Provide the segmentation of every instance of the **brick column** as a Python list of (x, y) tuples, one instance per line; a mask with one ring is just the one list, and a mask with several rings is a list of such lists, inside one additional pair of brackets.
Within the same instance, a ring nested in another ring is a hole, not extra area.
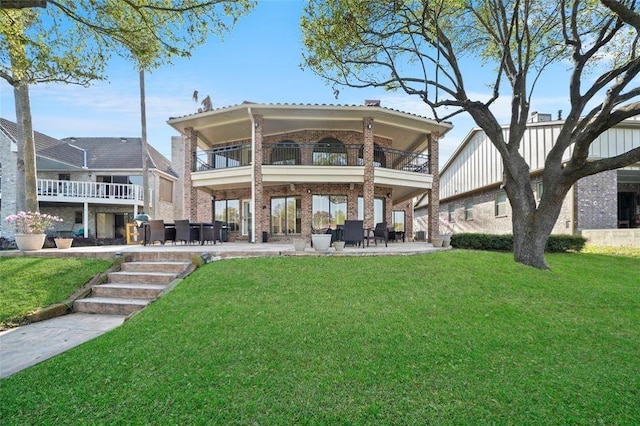
[(439, 148), (438, 144), (439, 138), (439, 133), (432, 133), (429, 138), (428, 148), (430, 168), (430, 172), (433, 178), (433, 181), (431, 189), (427, 191), (429, 201), (428, 208), (428, 230), (427, 239), (430, 243), (433, 237), (439, 233), (439, 160)]
[(364, 172), (363, 192), (364, 212), (364, 228), (375, 226), (374, 221), (374, 168), (373, 164), (374, 154), (374, 143), (373, 122), (373, 118), (363, 118), (363, 134), (364, 138), (363, 142), (364, 146), (363, 150)]
[(262, 116), (254, 116), (254, 144), (253, 148), (254, 152), (254, 161), (253, 166), (255, 191), (254, 196), (254, 218), (255, 228), (253, 237), (255, 242), (262, 242), (262, 231), (269, 231), (269, 226), (264, 224), (265, 218), (268, 222), (268, 207), (263, 209), (263, 180), (262, 175), (263, 153), (263, 133), (264, 121)]
[(197, 213), (198, 193), (197, 189), (193, 187), (192, 182), (191, 175), (193, 168), (193, 162), (197, 147), (197, 132), (192, 128), (187, 128), (186, 131), (184, 156), (183, 163), (184, 164), (182, 177), (183, 183), (183, 198), (182, 202), (183, 206), (182, 213), (183, 217), (177, 217), (174, 219), (188, 219), (193, 222), (197, 222)]

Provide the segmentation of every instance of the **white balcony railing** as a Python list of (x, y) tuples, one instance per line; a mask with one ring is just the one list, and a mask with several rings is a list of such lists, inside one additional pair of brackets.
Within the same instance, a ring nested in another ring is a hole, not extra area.
[(141, 185), (105, 183), (82, 181), (50, 180), (48, 179), (37, 179), (38, 195), (41, 197), (53, 197), (61, 199), (67, 199), (71, 198), (75, 199), (110, 200), (116, 200), (138, 202), (143, 202), (143, 189)]

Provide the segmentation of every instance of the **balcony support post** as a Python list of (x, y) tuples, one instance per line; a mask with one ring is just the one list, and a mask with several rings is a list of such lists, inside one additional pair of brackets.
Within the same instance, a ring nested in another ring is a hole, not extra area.
[(364, 138), (363, 143), (363, 151), (364, 173), (363, 182), (364, 224), (365, 228), (371, 227), (375, 226), (374, 221), (374, 167), (373, 163), (374, 157), (374, 145), (373, 118), (365, 117), (363, 120), (363, 134)]
[(83, 232), (84, 232), (83, 236), (84, 238), (88, 238), (89, 234), (89, 228), (88, 224), (89, 220), (89, 203), (84, 201), (83, 206)]
[(439, 147), (438, 143), (439, 139), (439, 133), (432, 133), (428, 139), (428, 144), (427, 148), (429, 153), (429, 168), (433, 178), (431, 189), (427, 190), (427, 194), (429, 202), (428, 207), (428, 229), (427, 240), (431, 243), (433, 237), (439, 234), (439, 163), (438, 159), (439, 153)]

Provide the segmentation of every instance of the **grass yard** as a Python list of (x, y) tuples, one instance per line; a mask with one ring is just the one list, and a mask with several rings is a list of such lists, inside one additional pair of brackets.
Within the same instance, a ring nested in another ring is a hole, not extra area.
[(0, 323), (20, 317), (39, 308), (63, 301), (77, 290), (96, 274), (106, 270), (111, 265), (109, 261), (94, 259), (55, 258), (25, 257), (0, 257)]
[(559, 254), (546, 256), (552, 271), (544, 272), (513, 263), (512, 254), (456, 251), (417, 256), (379, 257), (327, 257), (240, 259), (215, 262), (200, 268), (171, 292), (114, 331), (2, 381), (0, 388), (0, 416), (4, 424), (179, 424), (352, 425), (373, 424), (585, 424), (630, 425), (640, 423), (640, 264), (637, 258), (587, 254)]

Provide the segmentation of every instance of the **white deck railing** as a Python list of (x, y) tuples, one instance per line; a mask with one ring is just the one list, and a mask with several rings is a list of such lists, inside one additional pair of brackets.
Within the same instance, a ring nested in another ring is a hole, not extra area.
[(143, 189), (141, 185), (105, 183), (82, 181), (51, 180), (47, 179), (38, 179), (37, 183), (39, 196), (54, 197), (63, 199), (68, 198), (78, 199), (78, 198), (98, 200), (127, 200), (141, 202), (143, 201)]

